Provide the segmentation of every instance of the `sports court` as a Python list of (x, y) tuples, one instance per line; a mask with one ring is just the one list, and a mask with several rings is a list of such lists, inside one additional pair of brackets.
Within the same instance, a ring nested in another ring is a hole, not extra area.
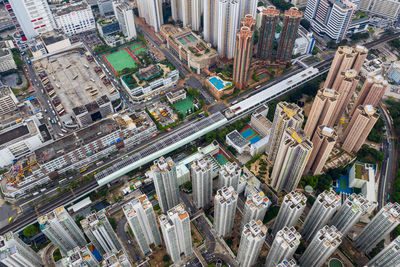
[(243, 128), (240, 133), (245, 139), (250, 141), (251, 144), (253, 144), (261, 140), (261, 138), (257, 132), (248, 125), (245, 125), (247, 126)]
[(190, 43), (192, 42), (196, 42), (198, 40), (191, 34), (187, 34), (189, 35), (186, 35), (178, 39), (179, 42), (184, 46), (185, 46)]
[(184, 100), (177, 102), (174, 104), (173, 105), (181, 114), (186, 115), (186, 112), (192, 108), (193, 106), (193, 100), (191, 96), (189, 95), (187, 95), (187, 96)]
[(226, 164), (228, 161), (227, 157), (224, 152), (220, 149), (218, 153), (215, 155), (214, 156), (217, 161), (221, 166)]
[(126, 68), (134, 68), (136, 67), (138, 62), (134, 55), (126, 48), (123, 48), (117, 51), (104, 55), (103, 54), (103, 58), (112, 69), (115, 75), (116, 74), (117, 76), (117, 72), (119, 72)]
[(146, 45), (145, 45), (141, 42), (137, 42), (132, 45), (128, 47), (130, 51), (134, 53), (135, 55), (139, 55), (140, 54), (148, 51), (149, 50)]

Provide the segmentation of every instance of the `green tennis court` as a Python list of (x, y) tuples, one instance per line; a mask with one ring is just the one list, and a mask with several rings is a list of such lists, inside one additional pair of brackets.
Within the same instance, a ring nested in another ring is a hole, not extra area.
[(125, 49), (120, 50), (107, 55), (103, 56), (104, 58), (114, 71), (115, 72), (119, 72), (123, 70), (125, 68), (135, 68), (137, 65), (135, 61)]
[(181, 45), (185, 45), (184, 46), (190, 42), (186, 40), (185, 37), (182, 37), (177, 40), (181, 43), (183, 44)]
[(191, 34), (187, 35), (189, 36), (184, 36), (191, 42), (195, 42), (196, 40), (196, 38)]
[(132, 51), (139, 48), (143, 47), (143, 43), (139, 42), (134, 43), (133, 45), (129, 46), (129, 49)]
[(173, 105), (181, 114), (186, 115), (186, 112), (192, 108), (193, 106), (193, 100), (191, 96), (187, 95), (186, 99), (185, 99), (181, 101), (177, 102), (174, 104)]
[(221, 165), (225, 165), (228, 161), (228, 160), (225, 156), (224, 154), (220, 153), (215, 156), (215, 157), (219, 164)]
[(134, 44), (130, 46), (129, 45), (129, 50), (133, 52), (135, 55), (139, 55), (140, 54), (148, 51), (148, 49), (143, 43), (139, 42)]

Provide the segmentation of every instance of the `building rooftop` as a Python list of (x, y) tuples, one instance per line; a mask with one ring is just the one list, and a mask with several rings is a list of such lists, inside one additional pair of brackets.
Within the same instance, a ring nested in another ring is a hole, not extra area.
[(5, 48), (1, 49), (0, 47), (0, 57), (6, 56), (10, 54), (11, 53), (9, 49)]
[(226, 138), (227, 138), (233, 143), (237, 146), (241, 148), (245, 147), (249, 145), (250, 145), (250, 141), (246, 139), (236, 130), (233, 131), (227, 134)]
[(87, 4), (86, 2), (77, 2), (79, 3), (65, 4), (63, 6), (56, 8), (52, 10), (53, 14), (57, 16), (61, 16), (74, 12), (90, 8)]

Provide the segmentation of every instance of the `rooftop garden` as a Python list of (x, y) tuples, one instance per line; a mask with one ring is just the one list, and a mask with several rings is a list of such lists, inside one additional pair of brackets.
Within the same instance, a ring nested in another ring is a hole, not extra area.
[(359, 10), (357, 11), (353, 14), (352, 21), (356, 21), (356, 20), (368, 17), (365, 13)]

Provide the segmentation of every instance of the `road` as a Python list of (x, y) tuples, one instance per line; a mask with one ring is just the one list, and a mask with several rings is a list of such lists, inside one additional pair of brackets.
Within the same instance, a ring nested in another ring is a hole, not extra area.
[(53, 259), (53, 254), (55, 247), (56, 246), (52, 243), (50, 243), (44, 250), (42, 257), (43, 262), (45, 267), (54, 267), (56, 266)]
[(134, 263), (135, 261), (136, 263), (138, 256), (131, 241), (131, 239), (125, 231), (125, 225), (127, 222), (127, 218), (124, 216), (123, 215), (121, 219), (118, 223), (117, 228), (117, 234), (119, 238), (123, 243), (126, 249), (127, 248), (130, 255)]

